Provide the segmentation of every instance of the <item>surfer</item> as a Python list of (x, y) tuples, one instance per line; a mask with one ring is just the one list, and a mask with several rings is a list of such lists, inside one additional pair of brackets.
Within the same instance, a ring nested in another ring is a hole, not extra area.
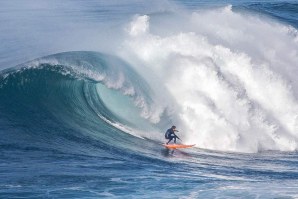
[(178, 132), (180, 131), (176, 130), (176, 126), (172, 126), (171, 128), (166, 131), (165, 135), (165, 139), (166, 139), (170, 140), (165, 144), (167, 144), (174, 139), (174, 143), (176, 143), (176, 138), (180, 139), (181, 140), (175, 133), (175, 131)]

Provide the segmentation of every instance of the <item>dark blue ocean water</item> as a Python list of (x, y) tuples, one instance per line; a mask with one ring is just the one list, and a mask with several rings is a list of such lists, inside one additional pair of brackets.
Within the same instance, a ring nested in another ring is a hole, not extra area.
[[(77, 1), (25, 1), (0, 1), (0, 198), (298, 198), (298, 192), (298, 126), (297, 116), (298, 98), (297, 66), (298, 56), (298, 1), (181, 1)], [(197, 144), (194, 148), (182, 150), (168, 150), (163, 147), (165, 130), (175, 122), (183, 142)]]

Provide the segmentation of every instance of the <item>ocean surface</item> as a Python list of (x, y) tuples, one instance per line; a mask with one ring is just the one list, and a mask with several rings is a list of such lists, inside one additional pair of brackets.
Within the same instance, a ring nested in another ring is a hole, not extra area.
[[(186, 0), (125, 1), (110, 0), (25, 0), (2, 0), (0, 7), (0, 198), (182, 198), (261, 198), (298, 198), (298, 1), (240, 0), (212, 1)], [(175, 124), (178, 130), (177, 134), (185, 144), (195, 144), (194, 149), (168, 150), (163, 147), (165, 130)]]

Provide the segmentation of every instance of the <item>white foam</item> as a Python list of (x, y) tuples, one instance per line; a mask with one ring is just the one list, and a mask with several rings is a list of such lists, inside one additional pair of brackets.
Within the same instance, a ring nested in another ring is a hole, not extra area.
[[(161, 25), (157, 28), (161, 34), (150, 33), (150, 16), (140, 16), (133, 19), (127, 31), (129, 36), (123, 45), (121, 55), (127, 58), (132, 63), (132, 58), (143, 64), (136, 66), (140, 72), (144, 66), (151, 71), (162, 80), (170, 94), (169, 98), (176, 100), (175, 114), (179, 116), (179, 126), (186, 127), (184, 137), (185, 142), (194, 143), (197, 147), (219, 150), (232, 151), (255, 152), (261, 150), (280, 150), (287, 151), (296, 150), (298, 146), (298, 110), (297, 91), (298, 87), (297, 76), (298, 51), (297, 35), (292, 33), (298, 32), (294, 28), (252, 15), (233, 12), (231, 5), (221, 9), (198, 12), (182, 16), (184, 25), (179, 31)], [(166, 30), (168, 34), (162, 34)]]
[(128, 33), (133, 36), (137, 36), (146, 33), (148, 31), (149, 25), (148, 21), (149, 17), (145, 15), (141, 16), (135, 16), (134, 20), (130, 23), (130, 25), (127, 29)]

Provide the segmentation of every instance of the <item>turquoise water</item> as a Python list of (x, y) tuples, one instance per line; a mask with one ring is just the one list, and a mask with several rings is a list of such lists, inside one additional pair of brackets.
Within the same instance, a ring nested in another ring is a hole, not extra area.
[[(297, 35), (298, 1), (159, 1), (51, 1), (14, 1), (0, 2), (0, 70), (0, 198), (298, 198), (297, 178), (298, 119), (298, 84), (297, 80), (298, 42)], [(163, 133), (174, 123), (184, 144), (197, 144), (194, 148), (174, 151), (165, 149), (161, 144), (165, 142)]]

